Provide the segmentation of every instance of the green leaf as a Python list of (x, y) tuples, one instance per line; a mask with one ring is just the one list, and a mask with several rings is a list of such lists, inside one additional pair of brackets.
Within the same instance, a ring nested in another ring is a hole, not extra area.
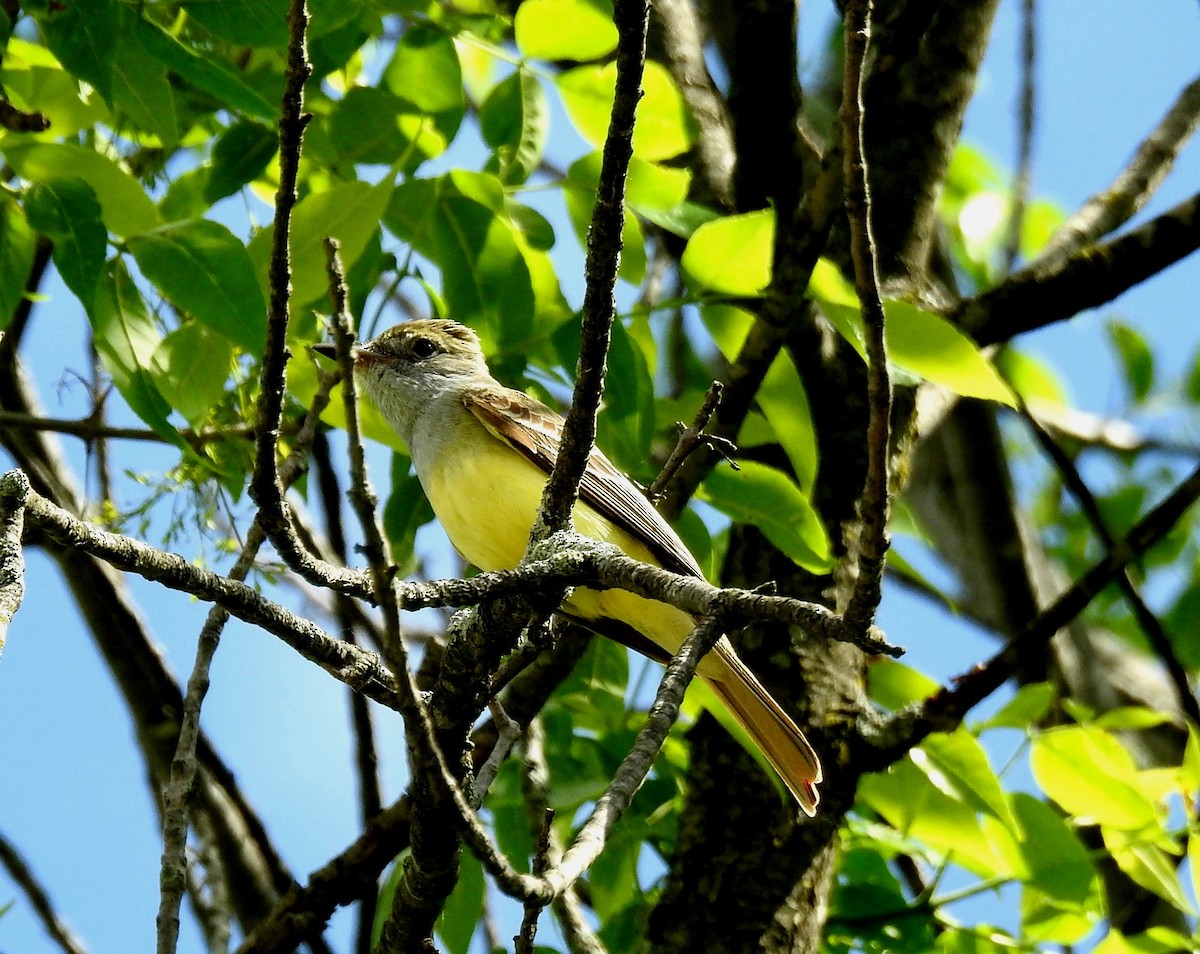
[(92, 150), (71, 144), (34, 142), (10, 146), (5, 149), (5, 159), (21, 178), (31, 182), (45, 183), (64, 178), (80, 178), (92, 188), (103, 212), (103, 220), (108, 229), (118, 236), (125, 236), (150, 230), (161, 224), (157, 210), (139, 182), (114, 161)]
[(232, 2), (205, 0), (181, 0), (181, 6), (201, 25), (216, 36), (237, 46), (283, 47), (288, 38), (288, 0), (239, 0)]
[[(695, 137), (694, 123), (673, 80), (662, 65), (648, 61), (643, 79), (643, 96), (637, 108), (637, 119), (633, 137), (634, 156), (649, 161), (658, 161), (675, 157), (689, 148)], [(568, 114), (583, 138), (596, 148), (601, 148), (606, 140), (615, 91), (616, 67), (613, 62), (602, 66), (582, 66), (559, 74), (556, 83)]]
[(465, 110), (462, 70), (453, 40), (442, 30), (431, 24), (417, 24), (406, 29), (381, 77), (382, 84), (392, 93), (415, 106), (422, 113), (437, 118), (438, 127), (448, 141), (452, 138)]
[(719, 218), (718, 214), (709, 208), (689, 201), (685, 201), (670, 209), (664, 210), (649, 206), (639, 206), (635, 209), (642, 217), (668, 232), (681, 238), (688, 239), (704, 224)]
[(113, 93), (113, 71), (118, 45), (119, 10), (117, 0), (93, 0), (66, 2), (59, 0), (26, 0), (23, 7), (35, 20), (47, 46), (64, 66), (75, 76), (93, 86), (110, 103)]
[(1095, 887), (1097, 873), (1087, 850), (1075, 833), (1059, 813), (1042, 801), (1024, 793), (1013, 793), (1010, 804), (1019, 826), (1021, 851), (1029, 872), (1028, 883), (1043, 893), (1059, 901), (1082, 905)]
[(989, 719), (980, 725), (979, 729), (1003, 727), (1028, 730), (1039, 722), (1049, 710), (1055, 699), (1056, 691), (1053, 685), (1047, 682), (1040, 682), (1021, 686), (1007, 703)]
[(1171, 904), (1178, 910), (1189, 916), (1194, 914), (1193, 906), (1184, 892), (1174, 859), (1159, 846), (1134, 839), (1125, 844), (1113, 844), (1119, 839), (1110, 839), (1106, 831), (1105, 841), (1120, 869), (1136, 883)]
[(36, 244), (36, 236), (30, 227), (20, 206), (11, 195), (0, 195), (0, 331), (7, 327), (20, 303), (24, 299), (26, 284), (32, 268)]
[(1145, 400), (1153, 387), (1154, 379), (1154, 362), (1153, 355), (1145, 339), (1140, 332), (1130, 326), (1111, 319), (1106, 325), (1106, 331), (1113, 347), (1121, 363), (1129, 393), (1133, 401), (1139, 403)]
[(254, 355), (261, 354), (266, 334), (266, 305), (245, 246), (224, 225), (204, 219), (193, 219), (170, 224), (131, 238), (127, 243), (142, 272), (174, 305)]
[(84, 97), (77, 81), (62, 66), (45, 47), (29, 43), (15, 37), (10, 39), (4, 52), (2, 73), (5, 92), (17, 107), (42, 113), (50, 121), (50, 131), (40, 135), (62, 139), (110, 120), (109, 112), (102, 98), (97, 94)]
[(556, 693), (556, 697), (571, 714), (576, 727), (592, 732), (605, 733), (625, 723), (625, 694), (629, 679), (629, 658), (627, 650), (611, 640), (593, 639), (578, 664)]
[(467, 954), (471, 940), (483, 915), (485, 886), (482, 866), (476, 857), (469, 852), (462, 852), (459, 863), (459, 876), (437, 920), (436, 929), (438, 935), (450, 954)]
[(992, 822), (987, 832), (975, 809), (941, 790), (909, 759), (903, 759), (884, 772), (864, 776), (859, 785), (858, 797), (902, 834), (952, 858), (956, 864), (982, 877), (1012, 876), (1021, 872), (1021, 862), (1014, 843), (1008, 831)]
[(95, 347), (116, 388), (134, 412), (158, 435), (186, 450), (186, 444), (168, 420), (171, 408), (159, 391), (148, 369), (153, 355), (161, 340), (158, 328), (141, 295), (121, 260), (117, 259), (103, 272), (97, 285), (94, 306), (89, 313)]
[(1010, 345), (1000, 350), (994, 359), (997, 369), (1009, 384), (1032, 407), (1051, 407), (1062, 408), (1070, 405), (1071, 401), (1065, 385), (1056, 371), (1041, 357), (1022, 351)]
[(391, 490), (383, 511), (383, 526), (388, 540), (391, 559), (399, 569), (399, 573), (406, 575), (414, 564), (415, 540), (417, 530), (434, 519), (434, 514), (416, 476), (410, 472), (410, 459), (405, 455), (397, 453), (392, 455), (391, 470)]
[(867, 674), (870, 697), (885, 708), (894, 711), (906, 705), (923, 700), (934, 694), (940, 688), (938, 683), (923, 673), (907, 665), (891, 659), (883, 659), (869, 666)]
[(402, 157), (401, 167), (407, 172), (412, 172), (424, 161), (444, 151), (448, 143), (445, 137), (438, 135), (427, 118), (403, 99), (385, 89), (370, 87), (354, 87), (336, 104), (328, 119), (329, 142), (336, 154), (336, 161), (346, 164), (365, 164), (388, 165)]
[(1040, 253), (1066, 220), (1066, 215), (1062, 207), (1051, 201), (1044, 199), (1035, 199), (1027, 205), (1022, 222), (1020, 241), (1020, 253), (1026, 260), (1032, 260)]
[[(138, 40), (136, 31), (122, 29), (120, 37), (119, 54), (114, 61), (112, 98), (114, 106), (128, 118), (135, 126), (156, 136), (163, 148), (169, 151), (174, 148), (179, 136), (177, 113), (174, 97), (165, 66), (147, 52)], [(126, 22), (133, 14), (126, 14)]]
[(151, 361), (151, 370), (159, 392), (194, 428), (206, 422), (211, 411), (225, 395), (234, 352), (228, 339), (196, 321), (186, 323), (168, 334), (154, 351)]
[[(622, 229), (622, 252), (619, 264), (618, 277), (635, 286), (640, 285), (644, 278), (647, 262), (644, 234), (636, 217), (625, 215)], [(568, 185), (563, 188), (562, 193), (569, 217), (582, 246), (586, 247), (596, 200), (596, 190), (576, 188)]]
[(612, 20), (612, 5), (584, 0), (528, 0), (518, 8), (514, 21), (514, 31), (517, 45), (523, 57), (556, 60), (590, 61), (606, 56), (616, 48), (617, 32)]
[(240, 189), (260, 176), (278, 151), (278, 135), (275, 130), (259, 123), (245, 120), (235, 123), (221, 133), (213, 145), (210, 165), (204, 187), (204, 199), (210, 205)]
[(911, 752), (912, 759), (931, 779), (937, 786), (961, 801), (993, 816), (1014, 832), (1019, 831), (1017, 822), (1009, 807), (1006, 796), (982, 746), (969, 732), (961, 728), (951, 733), (933, 733), (919, 747)]
[(892, 300), (885, 302), (887, 340), (890, 360), (898, 366), (963, 396), (980, 398), (1011, 406), (1015, 404), (1011, 391), (974, 342), (943, 318), (907, 302)]
[(646, 459), (646, 451), (653, 439), (655, 424), (654, 390), (647, 358), (624, 324), (618, 321), (613, 323), (608, 361), (609, 380), (618, 384), (605, 390), (605, 411), (598, 422), (604, 447), (626, 472), (635, 472)]
[(1157, 824), (1156, 808), (1133, 782), (1137, 769), (1132, 757), (1112, 735), (1090, 726), (1070, 726), (1050, 730), (1035, 737), (1032, 744), (1031, 763), (1034, 775), (1042, 789), (1068, 812), (1083, 819), (1092, 819), (1110, 828), (1134, 831)]
[(1099, 902), (1085, 906), (1061, 903), (1030, 885), (1025, 885), (1021, 895), (1020, 917), (1022, 928), (1022, 941), (1029, 945), (1038, 945), (1037, 950), (1043, 944), (1054, 942), (1059, 945), (1072, 945), (1078, 943), (1094, 930), (1096, 923), (1102, 915), (1102, 908)]
[[(324, 239), (329, 236), (338, 239), (344, 269), (351, 269), (376, 230), (392, 190), (391, 180), (385, 179), (375, 185), (359, 182), (340, 183), (324, 191), (309, 193), (293, 209), (291, 234), (292, 302), (294, 307), (309, 303), (327, 294), (328, 283)], [(267, 228), (257, 233), (250, 243), (249, 251), (262, 288), (266, 289), (273, 229)]]
[(741, 461), (738, 472), (729, 467), (720, 466), (713, 470), (702, 485), (700, 496), (736, 522), (757, 526), (772, 544), (800, 566), (813, 572), (826, 572), (831, 566), (830, 547), (824, 529), (809, 500), (785, 473), (752, 461)]
[[(480, 106), (479, 113), (480, 130), (486, 143), (493, 149), (495, 172), (505, 185), (518, 185), (524, 183), (541, 162), (549, 129), (549, 107), (540, 80), (525, 67), (521, 67), (494, 87)], [(528, 4), (518, 8), (518, 17)]]
[(589, 881), (594, 909), (601, 925), (616, 916), (629, 905), (638, 903), (641, 893), (636, 872), (643, 842), (635, 827), (627, 822), (605, 843), (605, 849), (591, 866)]
[[(859, 299), (853, 285), (840, 271), (835, 264), (825, 258), (819, 258), (812, 272), (806, 294), (823, 305), (842, 305), (859, 311)], [(861, 326), (857, 336), (841, 333), (862, 353)]]
[[(684, 203), (691, 183), (691, 173), (687, 170), (657, 164), (636, 158), (630, 160), (626, 184), (626, 202), (642, 214), (674, 210)], [(593, 191), (598, 186), (603, 159), (601, 151), (594, 151), (586, 154), (572, 164), (568, 171), (567, 180)], [(710, 213), (709, 219), (716, 218), (716, 213)]]
[(1138, 730), (1156, 727), (1174, 721), (1170, 713), (1141, 706), (1121, 706), (1102, 713), (1092, 723), (1095, 727), (1110, 730)]
[(101, 209), (94, 192), (86, 182), (77, 178), (63, 178), (33, 185), (26, 194), (26, 212), (31, 226), (54, 243), (53, 258), (60, 275), (67, 286), (88, 310), (93, 304), (97, 281), (104, 266), (107, 238), (107, 232), (101, 219)]
[(734, 296), (756, 296), (762, 294), (771, 279), (775, 223), (774, 213), (768, 209), (714, 220), (698, 227), (688, 243), (681, 260), (682, 267), (690, 280), (711, 291)]
[[(532, 322), (533, 296), (529, 268), (509, 224), (492, 209), (503, 208), (503, 190), (499, 187), (495, 204), (479, 191), (488, 183), (500, 186), (492, 177), (460, 175), (435, 179), (412, 179), (398, 186), (388, 208), (387, 225), (394, 234), (433, 262), (442, 273), (442, 291), (451, 315), (470, 324), (501, 348), (526, 346)], [(471, 189), (473, 196), (464, 195), (462, 189)]]
[[(759, 389), (756, 399), (777, 440), (792, 464), (800, 488), (807, 492), (813, 487), (816, 478), (818, 459), (816, 436), (806, 392), (790, 356), (782, 350), (773, 361)], [(730, 305), (708, 304), (701, 307), (701, 316), (726, 360), (733, 362), (743, 345), (754, 319), (750, 312)]]
[(137, 15), (126, 18), (127, 28), (133, 31), (146, 52), (164, 64), (184, 81), (195, 88), (212, 96), (232, 111), (239, 112), (273, 125), (278, 119), (278, 106), (247, 85), (238, 74), (231, 70), (219, 60), (186, 45), (143, 16)]

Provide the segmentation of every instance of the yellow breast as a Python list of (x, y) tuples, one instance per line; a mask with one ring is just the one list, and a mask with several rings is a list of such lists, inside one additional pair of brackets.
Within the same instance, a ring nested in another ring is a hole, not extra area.
[[(453, 545), (467, 562), (483, 570), (513, 569), (523, 557), (547, 477), (539, 467), (480, 427), (481, 434), (456, 442), (444, 451), (437, 464), (422, 475), (422, 483), (431, 505)], [(674, 607), (618, 590), (600, 592), (577, 588), (564, 607), (583, 619), (616, 618), (642, 633), (673, 655), (693, 625), (691, 617)], [(647, 547), (585, 503), (577, 503), (572, 520), (576, 532), (612, 544), (636, 560), (658, 565)]]

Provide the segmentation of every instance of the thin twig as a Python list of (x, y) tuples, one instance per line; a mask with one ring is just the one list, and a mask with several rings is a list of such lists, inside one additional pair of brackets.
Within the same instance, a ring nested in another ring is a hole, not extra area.
[(272, 633), (330, 674), (388, 708), (398, 708), (396, 682), (373, 654), (328, 636), (319, 626), (266, 598), (251, 587), (195, 565), (177, 554), (161, 551), (132, 538), (106, 532), (56, 506), (37, 493), (30, 492), (25, 519), (61, 545), (85, 551), (120, 570), (136, 573), (144, 578), (203, 599), (226, 606), (236, 617)]
[[(273, 954), (295, 948), (314, 926), (325, 923), (337, 907), (356, 901), (361, 884), (377, 881), (380, 872), (411, 844), (412, 798), (407, 794), (371, 821), (355, 841), (309, 877), (306, 884), (289, 892), (269, 915), (255, 927), (239, 949), (238, 954)], [(533, 668), (514, 684), (506, 696), (506, 710), (522, 721), (532, 721), (554, 691), (575, 667), (589, 637), (573, 627)], [(495, 742), (495, 727), (488, 720), (472, 733), (472, 757), (476, 765), (482, 764)]]
[[(545, 733), (541, 717), (530, 720), (523, 743), (524, 757), (522, 761), (522, 790), (531, 827), (537, 828), (550, 812), (550, 780), (545, 751)], [(606, 954), (605, 948), (586, 920), (576, 886), (571, 885), (552, 901), (552, 906), (561, 928), (570, 954)], [(551, 825), (547, 823), (545, 829), (548, 841), (546, 855), (550, 866), (558, 864), (562, 855), (561, 840)]]
[[(197, 747), (199, 741), (201, 708), (210, 684), (209, 672), (225, 625), (230, 615), (229, 610), (218, 604), (211, 607), (198, 638), (197, 650), (184, 701), (177, 741), (163, 795), (163, 848), (160, 870), (160, 902), (157, 920), (157, 954), (173, 954), (177, 947), (182, 896), (187, 886), (186, 849), (190, 799), (198, 770)], [(326, 380), (318, 390), (289, 456), (280, 471), (280, 480), (286, 488), (305, 472), (309, 447), (316, 432), (321, 414), (328, 403), (332, 380)], [(244, 581), (254, 567), (258, 552), (267, 538), (257, 514), (241, 553), (228, 574), (229, 580)]]
[(289, 355), (286, 345), (291, 287), (290, 234), (291, 215), (296, 203), (300, 152), (304, 130), (312, 115), (303, 112), (303, 88), (312, 71), (306, 52), (307, 15), (306, 0), (292, 0), (289, 12), (289, 40), (280, 125), (279, 171), (280, 181), (276, 197), (269, 272), (269, 297), (266, 344), (262, 362), (257, 413), (257, 445), (250, 493), (259, 508), (268, 538), (287, 565), (308, 581), (365, 599), (373, 598), (373, 582), (370, 575), (341, 568), (315, 558), (298, 541), (278, 472), (277, 453), (286, 384), (286, 367)]
[(1183, 89), (1159, 123), (1140, 145), (1130, 163), (1107, 188), (1091, 197), (1063, 224), (1041, 252), (1039, 262), (1056, 261), (1097, 240), (1121, 226), (1142, 208), (1171, 170), (1183, 146), (1200, 125), (1200, 76)]
[(6, 837), (0, 834), (0, 862), (8, 872), (13, 881), (29, 900), (34, 911), (50, 936), (66, 954), (87, 954), (87, 948), (58, 915), (48, 894), (21, 855)]
[[(525, 898), (523, 916), (519, 932), (514, 938), (514, 954), (534, 954), (534, 944), (537, 932), (538, 920), (547, 902), (536, 897)], [(551, 867), (552, 839), (553, 809), (546, 807), (537, 826), (538, 838), (532, 868), (534, 875), (541, 877)]]
[[(1116, 573), (1116, 580), (1140, 627), (1164, 665), (1177, 693), (1181, 710), (1193, 725), (1200, 727), (1200, 705), (1191, 687), (1188, 675), (1177, 654), (1161, 622), (1145, 603), (1127, 567), (1123, 567)], [(1023, 418), (1042, 448), (1062, 477), (1064, 482), (1106, 549), (1110, 549), (1116, 544), (1096, 500), (1072, 460), (1022, 403), (1021, 410)]]
[(1036, 0), (1023, 0), (1022, 10), (1021, 82), (1018, 113), (1018, 147), (1017, 170), (1013, 186), (1009, 223), (1009, 233), (1003, 253), (1003, 270), (1005, 274), (1011, 271), (1020, 253), (1023, 228), (1032, 180), (1032, 157), (1035, 117), (1036, 89)]
[[(369, 702), (360, 694), (352, 691), (347, 693), (354, 741), (354, 759), (359, 791), (360, 817), (364, 827), (384, 809), (378, 768), (379, 762), (372, 714)], [(325, 515), (329, 546), (334, 556), (343, 564), (347, 563), (348, 550), (341, 519), (341, 494), (338, 479), (332, 465), (329, 442), (323, 431), (318, 431), (313, 442), (313, 457), (320, 497)], [(374, 879), (366, 879), (358, 902), (355, 950), (358, 954), (369, 954), (378, 903), (378, 882)], [(358, 603), (339, 593), (333, 593), (333, 607), (342, 638), (357, 646), (356, 625), (364, 620)]]
[(596, 417), (602, 395), (615, 303), (614, 290), (618, 271), (625, 214), (625, 186), (632, 153), (633, 131), (645, 60), (649, 5), (648, 0), (615, 0), (613, 18), (617, 31), (615, 96), (604, 148), (595, 205), (588, 236), (585, 270), (586, 285), (581, 317), (581, 348), (571, 405), (566, 415), (557, 460), (543, 493), (539, 516), (532, 531), (531, 543), (567, 526), (595, 439)]
[(864, 732), (865, 747), (854, 758), (864, 771), (875, 771), (895, 762), (934, 731), (949, 731), (959, 725), (967, 712), (1010, 678), (1027, 654), (1042, 652), (1050, 639), (1081, 613), (1119, 572), (1164, 537), (1200, 496), (1200, 466), (1140, 521), (1124, 538), (1116, 542), (1098, 562), (1023, 628), (992, 658), (959, 677), (922, 702), (896, 713), (881, 730), (868, 727)]
[[(56, 418), (0, 409), (0, 426), (58, 433), (76, 437), (86, 441), (114, 439), (165, 444), (169, 442), (162, 436), (147, 428), (123, 427), (106, 424), (92, 415), (84, 418)], [(191, 447), (198, 449), (218, 441), (253, 439), (255, 432), (254, 424), (242, 423), (219, 427), (198, 429), (182, 428), (177, 432)], [(294, 433), (298, 425), (286, 423), (281, 425), (281, 434), (288, 435)]]
[(667, 666), (647, 718), (634, 743), (560, 862), (540, 877), (517, 872), (496, 849), (481, 827), (473, 822), (465, 802), (459, 807), (460, 831), (469, 846), (505, 893), (524, 901), (530, 898), (551, 901), (576, 882), (601, 852), (612, 829), (628, 807), (651, 767), (678, 715), (683, 695), (701, 659), (724, 633), (724, 620), (718, 615), (703, 620), (689, 636)]
[(476, 772), (471, 801), (472, 807), (478, 810), (481, 806), (487, 793), (499, 770), (501, 764), (507, 757), (512, 747), (521, 736), (522, 728), (517, 722), (508, 717), (499, 700), (493, 698), (488, 704), (497, 732), (496, 744), (481, 767)]
[(349, 496), (362, 531), (375, 602), (380, 606), (384, 619), (383, 637), (381, 649), (385, 660), (393, 670), (406, 664), (406, 655), (401, 644), (399, 612), (392, 580), (395, 571), (388, 549), (375, 517), (377, 498), (370, 486), (359, 425), (357, 401), (351, 350), (354, 338), (347, 302), (347, 294), (337, 241), (328, 237), (325, 241), (336, 340), (336, 352), (342, 379), (342, 391), (349, 447), (351, 482)]
[(731, 455), (736, 452), (736, 446), (729, 440), (704, 433), (720, 403), (724, 385), (718, 381), (714, 381), (709, 388), (692, 424), (686, 428), (680, 423), (681, 432), (675, 446), (663, 466), (659, 474), (646, 492), (647, 498), (655, 505), (661, 500), (669, 483), (689, 456), (702, 446), (706, 446), (726, 456), (736, 470), (737, 466)]
[(843, 123), (845, 203), (850, 229), (850, 242), (856, 286), (861, 306), (868, 363), (867, 392), (869, 415), (867, 430), (867, 472), (859, 509), (860, 525), (856, 547), (858, 577), (845, 614), (849, 630), (866, 632), (871, 628), (879, 602), (888, 545), (889, 486), (888, 459), (890, 438), (891, 386), (887, 365), (884, 310), (879, 288), (879, 277), (871, 219), (871, 199), (864, 133), (866, 118), (863, 106), (865, 85), (864, 65), (870, 38), (870, 5), (868, 0), (849, 0), (845, 6), (845, 69), (843, 91)]

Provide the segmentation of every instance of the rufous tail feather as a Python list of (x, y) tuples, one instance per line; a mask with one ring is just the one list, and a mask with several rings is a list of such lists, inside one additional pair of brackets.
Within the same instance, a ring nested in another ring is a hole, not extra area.
[(723, 703), (755, 742), (807, 815), (813, 816), (820, 799), (815, 785), (823, 779), (819, 758), (801, 731), (757, 679), (734, 654), (718, 653), (728, 675), (708, 676), (706, 680)]

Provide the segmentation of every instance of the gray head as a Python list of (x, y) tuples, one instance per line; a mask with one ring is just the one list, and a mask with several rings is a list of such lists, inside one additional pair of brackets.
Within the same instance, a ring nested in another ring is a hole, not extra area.
[(423, 319), (396, 325), (370, 341), (355, 347), (353, 352), (356, 377), (361, 387), (391, 425), (406, 442), (410, 440), (413, 422), (425, 407), (438, 396), (458, 393), (468, 386), (477, 386), (491, 379), (478, 337), (472, 329), (453, 321), (441, 319)]

